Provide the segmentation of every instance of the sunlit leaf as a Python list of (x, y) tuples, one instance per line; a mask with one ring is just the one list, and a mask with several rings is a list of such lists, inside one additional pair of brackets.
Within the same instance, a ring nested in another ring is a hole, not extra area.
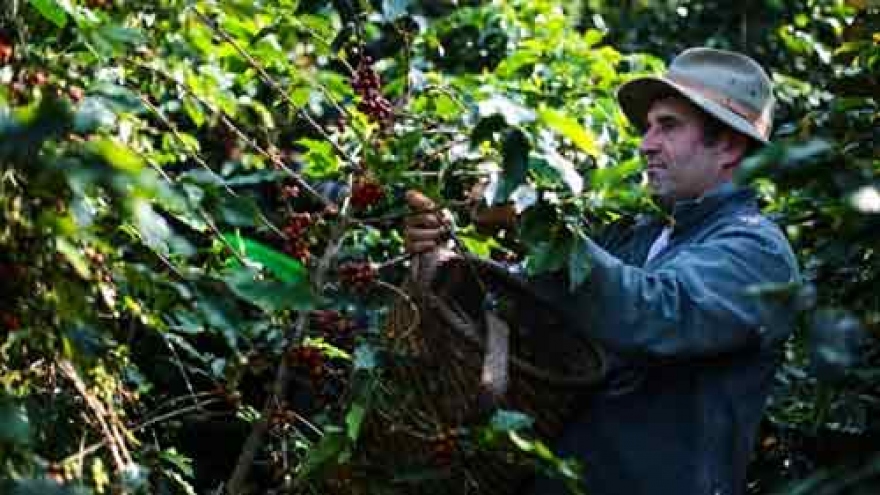
[(26, 444), (30, 442), (31, 427), (27, 412), (23, 406), (14, 402), (13, 400), (4, 397), (0, 399), (0, 444), (15, 444), (19, 445)]
[(394, 21), (406, 15), (408, 8), (412, 2), (412, 0), (382, 0), (382, 14), (386, 21)]
[(505, 96), (494, 94), (493, 96), (478, 103), (478, 115), (483, 118), (495, 115), (499, 115), (504, 118), (505, 122), (511, 126), (517, 126), (535, 121), (537, 116), (535, 111), (524, 106)]
[(308, 284), (301, 282), (280, 282), (263, 277), (260, 271), (249, 267), (236, 267), (228, 270), (223, 279), (226, 284), (236, 295), (270, 313), (286, 309), (293, 309), (298, 310), (309, 309), (314, 306), (314, 299), (311, 294)]
[(337, 172), (339, 167), (339, 160), (330, 142), (304, 138), (296, 142), (307, 150), (303, 158), (306, 166), (304, 170), (305, 174), (311, 177), (318, 178), (326, 177)]
[(377, 365), (377, 361), (376, 350), (367, 344), (361, 344), (355, 349), (354, 356), (354, 367), (358, 370), (373, 370)]
[(353, 403), (350, 408), (345, 417), (346, 429), (347, 436), (352, 442), (356, 442), (360, 435), (360, 430), (364, 420), (366, 412), (365, 408), (360, 403)]
[(98, 139), (86, 143), (85, 148), (104, 159), (106, 163), (119, 170), (126, 172), (136, 172), (141, 170), (144, 166), (144, 160), (130, 149), (120, 144), (108, 139)]
[(300, 261), (285, 254), (275, 250), (259, 242), (234, 233), (225, 233), (221, 235), (229, 246), (237, 252), (239, 256), (254, 262), (267, 269), (280, 281), (291, 284), (301, 284), (307, 279), (307, 271)]
[(597, 140), (593, 134), (585, 128), (579, 124), (577, 120), (561, 112), (550, 109), (544, 109), (538, 112), (543, 123), (572, 141), (579, 148), (590, 156), (597, 157), (601, 152)]
[(514, 431), (531, 428), (534, 423), (534, 419), (527, 415), (521, 412), (509, 410), (499, 410), (495, 412), (490, 421), (491, 428), (501, 431)]
[(67, 15), (59, 0), (28, 0), (31, 5), (44, 17), (49, 20), (57, 26), (61, 28), (65, 27), (67, 23)]

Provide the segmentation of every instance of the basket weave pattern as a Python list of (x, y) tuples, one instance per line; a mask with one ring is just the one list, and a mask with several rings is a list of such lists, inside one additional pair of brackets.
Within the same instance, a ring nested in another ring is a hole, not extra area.
[[(588, 340), (564, 331), (553, 312), (531, 296), (526, 286), (493, 266), (477, 261), (481, 279), (489, 281), (484, 287), (500, 295), (507, 304), (496, 312), (511, 326), (508, 383), (505, 395), (489, 405), (481, 374), (486, 356), (486, 331), (482, 321), (482, 289), (473, 294), (474, 284), (455, 283), (427, 291), (411, 283), (407, 288), (417, 304), (418, 310), (402, 301), (392, 307), (385, 329), (385, 337), (396, 358), (385, 366), (385, 379), (392, 399), (377, 407), (369, 419), (361, 446), (367, 461), (390, 477), (396, 476), (400, 494), (485, 494), (512, 495), (533, 472), (526, 458), (509, 446), (492, 450), (477, 447), (468, 433), (475, 426), (485, 425), (494, 407), (522, 412), (534, 418), (533, 432), (545, 440), (553, 440), (589, 389), (601, 376), (603, 365), (602, 353)], [(409, 482), (402, 475), (407, 472), (422, 473)]]

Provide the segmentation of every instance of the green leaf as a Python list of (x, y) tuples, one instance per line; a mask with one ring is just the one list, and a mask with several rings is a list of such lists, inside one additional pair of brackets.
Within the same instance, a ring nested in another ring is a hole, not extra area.
[(223, 278), (224, 282), (237, 296), (269, 313), (280, 311), (285, 309), (304, 310), (314, 307), (314, 298), (307, 283), (288, 283), (265, 279), (258, 270), (250, 267), (237, 267), (229, 270)]
[(567, 260), (566, 252), (561, 243), (552, 241), (541, 241), (531, 248), (530, 252), (526, 258), (526, 267), (528, 275), (534, 275), (547, 272), (555, 271), (563, 268)]
[(206, 116), (200, 103), (192, 98), (188, 96), (182, 99), (183, 108), (187, 115), (192, 121), (195, 126), (199, 129), (206, 121)]
[(145, 110), (144, 104), (141, 100), (139, 95), (128, 88), (114, 84), (105, 82), (95, 83), (90, 89), (90, 92), (98, 96), (103, 102), (111, 107), (116, 112), (127, 112), (138, 113)]
[(7, 398), (0, 398), (0, 444), (8, 444), (21, 445), (28, 444), (30, 440), (30, 424), (27, 413), (24, 407)]
[(459, 231), (457, 235), (458, 239), (463, 242), (467, 251), (472, 253), (482, 258), (489, 258), (492, 249), (502, 247), (494, 237), (486, 235), (479, 234), (472, 225), (468, 225), (467, 227)]
[(534, 111), (504, 96), (495, 94), (491, 97), (478, 103), (478, 110), (479, 116), (484, 118), (494, 115), (498, 115), (502, 116), (508, 125), (515, 126), (536, 121), (536, 115)]
[(597, 140), (593, 134), (579, 124), (577, 120), (561, 112), (551, 109), (544, 109), (539, 112), (540, 119), (543, 123), (552, 129), (558, 132), (573, 142), (576, 146), (589, 155), (593, 157), (598, 157), (601, 152), (597, 143)]
[(568, 262), (568, 270), (569, 290), (573, 292), (578, 287), (585, 282), (590, 273), (591, 267), (591, 261), (588, 253), (587, 244), (587, 239), (582, 235), (577, 235), (570, 251)]
[(227, 224), (238, 227), (253, 227), (257, 225), (260, 212), (259, 208), (255, 201), (251, 198), (243, 195), (233, 196), (226, 194), (218, 198), (218, 203), (215, 207), (215, 213)]
[(367, 344), (361, 344), (354, 350), (354, 366), (355, 370), (371, 370), (376, 368), (377, 364), (376, 350)]
[(508, 126), (503, 116), (497, 114), (482, 118), (473, 129), (471, 133), (470, 140), (472, 146), (476, 146), (485, 141), (492, 139), (494, 134), (508, 127)]
[(591, 189), (597, 190), (604, 189), (625, 187), (624, 181), (640, 172), (643, 161), (639, 158), (633, 158), (625, 161), (620, 162), (616, 165), (602, 168), (596, 168), (591, 170), (589, 177)]
[(328, 342), (322, 337), (306, 337), (303, 342), (303, 345), (319, 349), (324, 356), (330, 359), (343, 359), (341, 360), (351, 361), (351, 355), (342, 349)]
[(551, 147), (546, 146), (543, 153), (543, 158), (548, 166), (552, 168), (574, 195), (582, 194), (584, 182), (583, 178), (576, 169), (574, 164)]
[(87, 150), (104, 159), (106, 163), (119, 170), (126, 172), (135, 172), (139, 171), (144, 167), (144, 163), (141, 157), (128, 148), (122, 145), (108, 139), (101, 139), (88, 142), (85, 146)]
[(407, 10), (411, 3), (411, 0), (382, 0), (382, 13), (385, 20), (389, 22), (394, 21), (406, 15), (407, 14)]
[(297, 482), (301, 482), (307, 479), (315, 472), (337, 458), (343, 451), (347, 444), (347, 437), (338, 429), (327, 431), (317, 445), (309, 449), (307, 454), (297, 475)]
[(222, 237), (239, 255), (264, 267), (280, 280), (290, 284), (300, 284), (307, 280), (307, 271), (301, 262), (293, 258), (251, 239), (242, 236), (236, 233), (223, 233)]
[(56, 25), (57, 27), (62, 28), (66, 26), (67, 20), (67, 15), (64, 9), (58, 0), (29, 0), (29, 2), (42, 16)]
[(73, 124), (75, 132), (83, 134), (93, 133), (101, 128), (113, 125), (117, 120), (117, 116), (107, 104), (103, 98), (97, 97), (88, 97), (77, 107), (74, 117)]
[(346, 427), (346, 432), (348, 437), (352, 442), (356, 442), (359, 437), (361, 427), (367, 410), (359, 403), (353, 403), (345, 417)]
[(296, 142), (305, 148), (306, 152), (303, 158), (306, 165), (304, 172), (307, 176), (315, 178), (323, 178), (336, 173), (339, 168), (339, 159), (336, 155), (330, 142), (304, 138)]
[(144, 244), (162, 255), (166, 255), (170, 252), (169, 243), (173, 235), (170, 227), (165, 219), (155, 211), (150, 203), (145, 200), (137, 200), (133, 205), (133, 220)]
[(502, 144), (503, 166), (503, 172), (492, 199), (492, 204), (505, 202), (513, 191), (519, 186), (525, 182), (529, 163), (529, 154), (531, 147), (527, 136), (524, 131), (518, 128), (511, 128), (505, 134)]
[(529, 416), (521, 412), (508, 410), (497, 410), (490, 420), (490, 426), (497, 431), (516, 431), (532, 427), (534, 420)]

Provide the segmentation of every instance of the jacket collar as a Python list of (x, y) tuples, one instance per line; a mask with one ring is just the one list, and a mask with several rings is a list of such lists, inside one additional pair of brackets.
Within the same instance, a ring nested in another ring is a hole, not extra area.
[(672, 226), (674, 234), (686, 231), (698, 224), (707, 217), (722, 210), (727, 211), (740, 207), (746, 204), (755, 202), (755, 194), (751, 189), (737, 186), (728, 181), (720, 185), (695, 199), (677, 201), (673, 208), (671, 216), (667, 219)]

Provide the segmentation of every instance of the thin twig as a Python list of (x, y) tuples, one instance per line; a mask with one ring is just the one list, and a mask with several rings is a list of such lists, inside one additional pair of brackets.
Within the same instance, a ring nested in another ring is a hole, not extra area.
[(358, 223), (370, 225), (380, 224), (378, 225), (387, 224), (405, 218), (422, 214), (435, 213), (439, 213), (447, 209), (455, 210), (463, 208), (471, 208), (475, 203), (471, 200), (457, 200), (455, 201), (449, 201), (439, 206), (429, 209), (414, 211), (410, 210), (373, 217), (355, 219)]
[(313, 117), (306, 112), (292, 100), (285, 90), (280, 85), (266, 70), (263, 66), (226, 32), (196, 7), (193, 7), (192, 10), (203, 24), (210, 29), (213, 33), (232, 46), (258, 73), (263, 81), (267, 84), (287, 103), (336, 149), (336, 151), (350, 163), (355, 163), (342, 148), (333, 140), (322, 126), (315, 121)]
[(107, 422), (108, 411), (97, 397), (91, 393), (73, 366), (69, 361), (63, 360), (58, 363), (58, 367), (62, 374), (68, 378), (85, 401), (96, 421), (103, 437), (103, 443), (108, 446), (116, 469), (117, 474), (121, 474), (129, 464), (127, 461), (130, 457), (123, 439), (118, 434)]
[[(155, 424), (166, 421), (191, 412), (203, 410), (204, 406), (219, 402), (223, 399), (213, 398), (202, 402), (198, 404), (170, 412), (153, 418), (130, 429), (131, 434), (137, 432)], [(75, 461), (80, 463), (88, 456), (96, 452), (107, 445), (108, 441), (106, 439), (79, 450), (80, 451), (62, 460), (59, 464), (63, 465)], [(229, 414), (227, 413), (216, 413), (219, 414)]]
[[(241, 488), (246, 480), (258, 451), (269, 428), (269, 416), (272, 410), (277, 407), (289, 384), (290, 378), (290, 372), (286, 358), (281, 360), (276, 371), (276, 376), (272, 386), (272, 392), (263, 407), (261, 415), (253, 424), (249, 435), (243, 445), (234, 469), (226, 485), (226, 493), (230, 495), (237, 495), (241, 492)], [(323, 293), (325, 278), (333, 260), (336, 256), (344, 238), (349, 225), (348, 218), (348, 211), (350, 207), (350, 197), (346, 197), (339, 213), (340, 221), (335, 225), (329, 242), (316, 268), (313, 287), (318, 294)], [(291, 337), (287, 346), (289, 350), (300, 344), (308, 328), (309, 316), (307, 312), (303, 311), (298, 314)], [(349, 188), (353, 180), (353, 172), (348, 176)]]
[[(278, 158), (260, 146), (244, 132), (220, 110), (215, 108), (206, 101), (185, 84), (159, 69), (135, 59), (125, 59), (137, 67), (148, 71), (176, 85), (222, 121), (224, 125), (258, 153), (276, 167), (285, 171), (298, 187), (310, 194), (324, 206), (334, 206), (335, 204), (316, 190), (298, 173), (292, 170)], [(275, 226), (276, 233), (280, 232)]]
[[(233, 197), (239, 196), (226, 182), (223, 177), (213, 170), (196, 149), (192, 149), (188, 143), (180, 133), (176, 125), (159, 108), (154, 105), (143, 95), (139, 95), (142, 104), (154, 114), (172, 133), (175, 138), (186, 150), (188, 155), (201, 167), (205, 170), (216, 180), (221, 183), (225, 190)], [(170, 183), (174, 184), (174, 181), (156, 164), (153, 168), (160, 172)]]
[(178, 368), (184, 381), (190, 397), (195, 405), (199, 405), (200, 404), (194, 388), (184, 366), (180, 357), (175, 348), (166, 336), (162, 333), (162, 339), (172, 354), (174, 359), (175, 364)]

